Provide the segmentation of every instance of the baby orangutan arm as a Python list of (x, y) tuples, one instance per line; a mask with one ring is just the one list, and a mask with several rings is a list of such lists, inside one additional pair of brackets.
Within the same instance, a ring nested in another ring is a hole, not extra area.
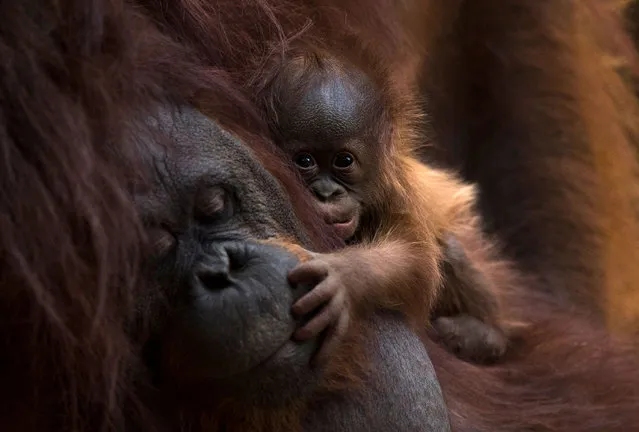
[(317, 284), (312, 290), (293, 305), (292, 312), (299, 316), (306, 316), (317, 311), (304, 326), (296, 332), (295, 338), (301, 340), (308, 339), (327, 329), (326, 338), (316, 357), (317, 362), (324, 362), (345, 333), (353, 314), (366, 314), (379, 309), (401, 310), (410, 318), (417, 318), (420, 323), (425, 323), (437, 296), (437, 292), (426, 287), (439, 285), (432, 282), (440, 277), (435, 260), (430, 260), (419, 252), (421, 248), (414, 245), (397, 241), (389, 241), (372, 245), (362, 245), (349, 247), (337, 253), (325, 254), (312, 254), (312, 259), (299, 265), (289, 275), (289, 281), (294, 284), (301, 283)]
[(499, 306), (492, 282), (482, 267), (469, 258), (460, 239), (449, 233), (444, 240), (444, 288), (434, 312), (433, 326), (438, 340), (460, 358), (482, 364), (493, 363), (503, 356), (506, 351), (508, 340), (498, 320)]
[(325, 362), (345, 334), (353, 314), (366, 314), (378, 308), (400, 310), (416, 325), (426, 325), (429, 316), (433, 316), (433, 326), (438, 340), (461, 359), (484, 364), (493, 363), (503, 356), (507, 348), (508, 340), (499, 323), (499, 307), (492, 281), (481, 264), (473, 262), (466, 252), (462, 243), (456, 236), (448, 234), (442, 244), (443, 288), (439, 291), (429, 288), (439, 285), (432, 280), (440, 278), (440, 272), (418, 253), (416, 245), (395, 241), (366, 246), (351, 247), (334, 254), (312, 254), (313, 258), (295, 268), (289, 275), (290, 282), (316, 284), (315, 288), (295, 303), (292, 311), (297, 315), (311, 317), (307, 323), (295, 333), (295, 337), (300, 340), (308, 339), (327, 329), (327, 334), (315, 360), (320, 363)]

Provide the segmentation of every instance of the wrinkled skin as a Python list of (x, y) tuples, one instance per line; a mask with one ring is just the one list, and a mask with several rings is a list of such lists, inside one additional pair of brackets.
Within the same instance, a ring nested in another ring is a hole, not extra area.
[[(171, 115), (162, 115), (162, 128), (167, 130), (176, 144), (168, 150), (159, 146), (149, 146), (149, 161), (157, 174), (154, 184), (134, 198), (143, 218), (147, 223), (152, 251), (149, 266), (154, 282), (152, 291), (164, 294), (176, 310), (161, 328), (162, 336), (155, 336), (160, 376), (179, 388), (186, 387), (212, 386), (224, 396), (229, 392), (262, 396), (263, 392), (254, 392), (253, 384), (262, 388), (261, 375), (273, 377), (278, 374), (294, 383), (297, 369), (303, 388), (308, 381), (306, 366), (314, 350), (314, 343), (298, 345), (289, 340), (297, 324), (290, 312), (290, 304), (302, 291), (290, 288), (286, 280), (286, 270), (294, 267), (297, 261), (291, 254), (273, 246), (258, 244), (253, 240), (285, 235), (305, 239), (290, 207), (280, 205), (286, 198), (276, 181), (252, 159), (250, 153), (229, 135), (188, 111), (178, 122), (171, 124)], [(280, 389), (279, 381), (271, 379), (274, 391)], [(290, 398), (301, 392), (302, 388), (294, 388)]]
[[(165, 312), (157, 315), (148, 339), (145, 358), (160, 389), (195, 398), (201, 403), (208, 398), (213, 407), (220, 398), (231, 399), (245, 407), (282, 407), (304, 398), (312, 400), (322, 376), (321, 371), (310, 367), (311, 358), (317, 347), (317, 338), (300, 344), (290, 339), (300, 322), (290, 313), (292, 303), (311, 288), (303, 285), (291, 286), (287, 281), (287, 273), (299, 263), (293, 253), (275, 245), (260, 243), (260, 239), (286, 235), (305, 245), (305, 236), (298, 225), (287, 198), (279, 185), (257, 162), (242, 144), (197, 112), (184, 109), (173, 118), (165, 113), (160, 116), (159, 128), (171, 137), (170, 151), (152, 142), (144, 148), (156, 177), (151, 186), (140, 190), (135, 198), (149, 232), (151, 250), (148, 266), (153, 282), (144, 308), (169, 304)], [(303, 420), (305, 431), (342, 430), (348, 431), (395, 430), (445, 430), (448, 426), (447, 414), (432, 366), (422, 343), (396, 317), (375, 318), (375, 341), (366, 347), (373, 361), (373, 373), (363, 387), (314, 402), (308, 415)]]

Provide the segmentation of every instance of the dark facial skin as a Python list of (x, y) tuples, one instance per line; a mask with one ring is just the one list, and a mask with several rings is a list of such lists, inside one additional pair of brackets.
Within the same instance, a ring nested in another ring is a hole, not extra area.
[(358, 230), (363, 212), (369, 205), (378, 168), (375, 156), (379, 139), (374, 132), (371, 101), (375, 99), (373, 89), (363, 76), (352, 74), (348, 75), (336, 73), (325, 77), (307, 89), (299, 99), (283, 105), (279, 112), (281, 139), (280, 145), (290, 157), (315, 197), (326, 222), (332, 226), (344, 240), (350, 239)]
[[(295, 267), (299, 259), (282, 249), (255, 241), (276, 236), (286, 236), (304, 241), (304, 235), (281, 187), (254, 159), (240, 143), (203, 117), (189, 113), (174, 126), (168, 116), (163, 117), (163, 129), (172, 135), (174, 141), (169, 150), (152, 142), (145, 150), (156, 180), (136, 194), (135, 199), (148, 231), (150, 249), (148, 267), (152, 281), (149, 296), (144, 299), (145, 307), (155, 311), (169, 309), (154, 320), (146, 350), (148, 360), (160, 386), (166, 386), (182, 393), (199, 395), (202, 389), (208, 398), (236, 397), (257, 404), (283, 403), (304, 393), (314, 379), (308, 365), (316, 347), (316, 342), (301, 344), (292, 341), (291, 337), (299, 323), (290, 313), (291, 304), (308, 290), (302, 285), (291, 287), (287, 280), (287, 271)], [(269, 391), (279, 395), (277, 400), (270, 398)]]
[(287, 283), (287, 272), (298, 264), (297, 258), (282, 248), (256, 241), (275, 236), (292, 238), (307, 246), (288, 199), (275, 179), (266, 172), (242, 144), (199, 113), (187, 108), (175, 118), (161, 116), (160, 130), (170, 135), (170, 151), (151, 142), (144, 150), (156, 176), (150, 186), (139, 190), (135, 198), (149, 233), (149, 272), (152, 283), (148, 295), (141, 299), (140, 313), (155, 317), (148, 339), (145, 359), (161, 395), (168, 398), (170, 404), (194, 401), (212, 415), (220, 399), (241, 407), (240, 419), (228, 418), (229, 431), (235, 421), (242, 422), (250, 409), (267, 407), (262, 416), (273, 407), (280, 409), (305, 398), (311, 401), (310, 409), (301, 420), (303, 432), (334, 430), (354, 432), (397, 430), (414, 431), (449, 431), (447, 413), (434, 371), (423, 344), (397, 317), (379, 315), (371, 324), (372, 334), (366, 347), (374, 373), (353, 391), (324, 394), (316, 400), (317, 383), (322, 374), (308, 366), (318, 344), (313, 340), (303, 344), (290, 340), (299, 323), (290, 313), (291, 306), (309, 287)]

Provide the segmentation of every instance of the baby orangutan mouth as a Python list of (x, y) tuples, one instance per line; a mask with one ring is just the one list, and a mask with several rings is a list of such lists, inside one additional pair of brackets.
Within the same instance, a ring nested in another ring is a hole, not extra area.
[(355, 233), (358, 227), (359, 223), (359, 218), (357, 212), (355, 214), (349, 217), (342, 218), (336, 222), (329, 221), (328, 223), (333, 227), (336, 232), (343, 240), (347, 240), (351, 238)]

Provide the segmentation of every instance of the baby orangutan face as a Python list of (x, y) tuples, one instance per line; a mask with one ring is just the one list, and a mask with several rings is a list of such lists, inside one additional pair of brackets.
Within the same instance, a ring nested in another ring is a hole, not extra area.
[(327, 224), (331, 224), (338, 234), (345, 240), (351, 238), (357, 231), (367, 195), (364, 166), (369, 162), (360, 157), (365, 153), (362, 148), (357, 149), (356, 146), (334, 148), (322, 145), (315, 149), (310, 146), (303, 146), (292, 155), (293, 161), (300, 172), (304, 180), (316, 198), (321, 212)]
[(282, 103), (278, 112), (278, 133), (279, 145), (291, 158), (309, 189), (313, 192), (326, 223), (331, 224), (344, 240), (350, 239), (358, 230), (363, 212), (371, 204), (379, 164), (376, 155), (380, 148), (378, 132), (381, 108), (379, 99), (370, 83), (360, 73), (348, 73), (341, 71), (331, 71), (294, 89), (280, 89)]

